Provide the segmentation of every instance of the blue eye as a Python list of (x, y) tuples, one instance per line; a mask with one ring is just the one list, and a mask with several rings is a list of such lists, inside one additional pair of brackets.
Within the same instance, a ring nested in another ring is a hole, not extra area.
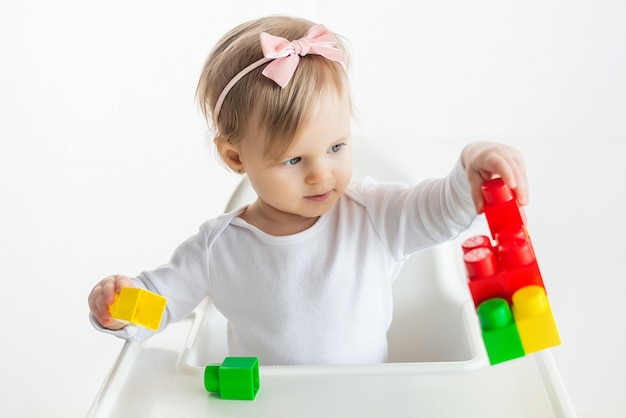
[(334, 145), (329, 149), (329, 153), (336, 153), (340, 151), (342, 147), (346, 145), (345, 143), (339, 143)]
[(282, 164), (286, 166), (293, 166), (297, 164), (301, 161), (301, 157), (294, 157), (296, 158), (292, 158), (283, 162)]

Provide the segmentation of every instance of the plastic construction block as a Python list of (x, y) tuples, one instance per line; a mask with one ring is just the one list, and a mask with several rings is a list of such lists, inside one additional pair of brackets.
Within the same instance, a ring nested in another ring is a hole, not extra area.
[(241, 400), (253, 400), (258, 392), (260, 385), (258, 357), (226, 357), (222, 364), (210, 364), (205, 367), (204, 380), (205, 389), (209, 392), (219, 392), (220, 398), (224, 399)]
[(507, 298), (507, 294), (504, 285), (503, 275), (499, 273), (499, 269), (496, 254), (491, 247), (479, 247), (469, 250), (463, 257), (469, 281), (470, 291), (476, 307), (486, 300), (494, 298)]
[(526, 225), (526, 218), (523, 209), (519, 204), (514, 191), (507, 186), (501, 178), (497, 178), (486, 181), (483, 185), (481, 190), (484, 200), (484, 212), (487, 219), (493, 238), (502, 227), (513, 225)]
[(545, 286), (532, 248), (529, 236), (524, 239), (516, 237), (492, 246), (481, 246), (474, 248), (474, 243), (483, 242), (480, 236), (470, 238), (462, 244), (465, 253), (463, 258), (469, 280), (468, 284), (476, 307), (486, 300), (498, 297), (506, 299), (511, 304), (513, 294), (521, 288), (531, 285)]
[(499, 298), (494, 298), (484, 302), (478, 307), (477, 311), (480, 321), (483, 339), (490, 362), (492, 365), (524, 356), (525, 354), (517, 327), (514, 321), (510, 306), (506, 300)]
[(157, 331), (159, 328), (167, 299), (155, 293), (139, 288), (127, 287), (123, 287), (116, 296), (114, 301), (109, 308), (112, 317), (118, 320), (123, 321)]
[(518, 329), (524, 350), (528, 354), (561, 344), (559, 335), (549, 302), (544, 288), (539, 286), (528, 286), (517, 291), (513, 296), (513, 313)]

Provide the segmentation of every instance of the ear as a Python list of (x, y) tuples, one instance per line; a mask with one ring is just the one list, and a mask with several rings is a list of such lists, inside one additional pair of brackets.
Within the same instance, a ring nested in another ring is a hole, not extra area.
[(220, 136), (214, 137), (214, 143), (221, 158), (228, 167), (235, 172), (242, 174), (244, 173), (243, 163), (241, 161), (239, 152), (237, 146), (227, 139)]

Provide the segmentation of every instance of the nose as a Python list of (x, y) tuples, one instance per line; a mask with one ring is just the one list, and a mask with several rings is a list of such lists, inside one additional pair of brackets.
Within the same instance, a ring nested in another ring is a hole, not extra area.
[(329, 163), (322, 159), (318, 159), (311, 163), (305, 179), (306, 183), (310, 185), (326, 183), (332, 176), (332, 171)]

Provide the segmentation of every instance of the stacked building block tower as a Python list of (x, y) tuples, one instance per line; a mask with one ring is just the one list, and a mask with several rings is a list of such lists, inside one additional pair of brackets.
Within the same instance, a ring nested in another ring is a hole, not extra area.
[(482, 190), (484, 201), (484, 213), (489, 227), (491, 238), (485, 235), (473, 236), (464, 241), (462, 245), (464, 263), (467, 271), (469, 288), (479, 317), (486, 350), (492, 365), (516, 358), (560, 344), (560, 339), (528, 231), (525, 214), (518, 202), (515, 193), (499, 177), (483, 183)]

